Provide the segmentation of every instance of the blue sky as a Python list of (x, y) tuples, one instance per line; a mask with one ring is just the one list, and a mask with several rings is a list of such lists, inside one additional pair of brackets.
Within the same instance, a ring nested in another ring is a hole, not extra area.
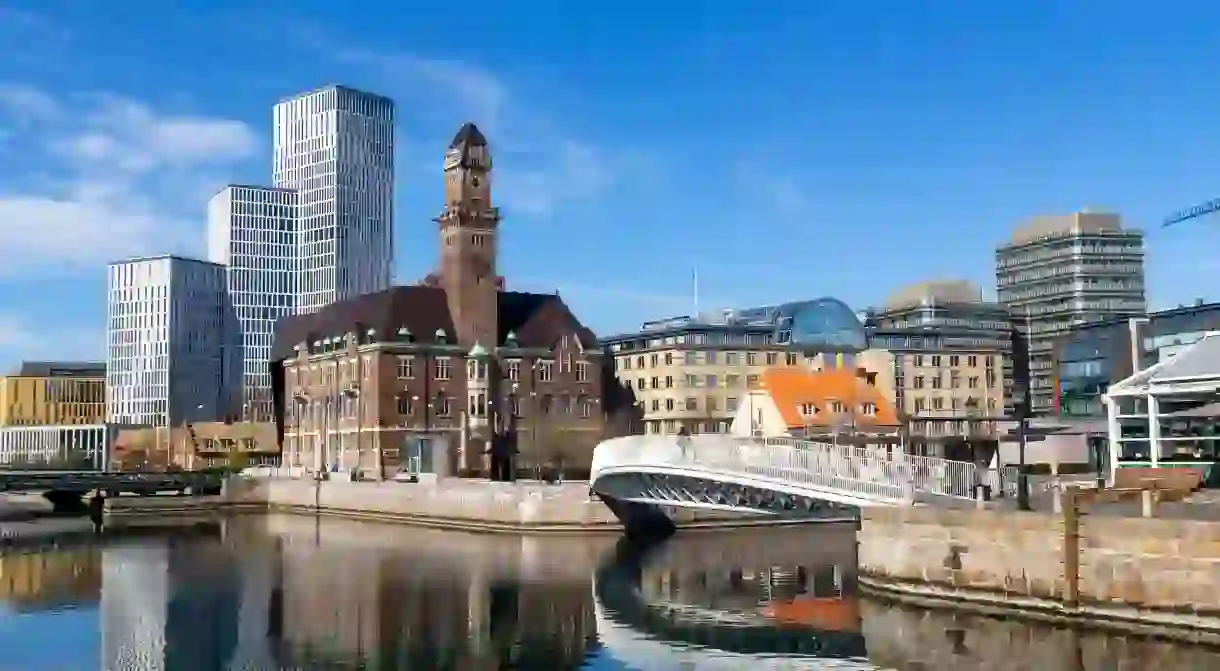
[[(458, 125), (469, 118), (487, 130), (497, 158), (497, 198), (504, 209), (502, 271), (514, 289), (559, 290), (598, 332), (627, 330), (645, 319), (684, 313), (691, 307), (691, 268), (699, 267), (701, 306), (754, 304), (831, 294), (862, 308), (903, 284), (931, 278), (969, 278), (991, 291), (993, 248), (1027, 217), (1091, 207), (1119, 211), (1134, 225), (1154, 229), (1164, 214), (1220, 195), (1214, 147), (1220, 147), (1215, 71), (1220, 58), (1220, 14), (1203, 2), (1111, 0), (992, 2), (945, 0), (738, 3), (715, 0), (594, 4), (565, 2), (365, 3), (191, 1), (94, 4), (55, 0), (6, 0), (0, 9), (0, 365), (25, 357), (102, 357), (104, 262), (126, 255), (165, 251), (202, 254), (205, 200), (223, 183), (270, 180), (270, 107), (283, 96), (336, 81), (389, 95), (398, 102), (397, 277), (414, 282), (434, 265), (441, 154)], [(1153, 233), (1148, 240), (1148, 283), (1154, 308), (1220, 295), (1202, 277), (1215, 277), (1219, 222), (1204, 220)]]

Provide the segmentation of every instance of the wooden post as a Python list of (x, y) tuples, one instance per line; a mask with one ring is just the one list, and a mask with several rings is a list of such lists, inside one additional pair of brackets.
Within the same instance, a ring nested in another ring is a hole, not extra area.
[(1063, 500), (1062, 504), (1063, 534), (1063, 572), (1065, 583), (1065, 589), (1063, 600), (1068, 607), (1076, 607), (1079, 602), (1080, 531), (1080, 521), (1081, 511), (1079, 491), (1072, 488), (1059, 493)]

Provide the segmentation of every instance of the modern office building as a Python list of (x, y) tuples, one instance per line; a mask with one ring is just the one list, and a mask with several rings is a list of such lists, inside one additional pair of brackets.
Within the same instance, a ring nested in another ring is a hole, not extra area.
[(674, 433), (684, 427), (695, 433), (726, 432), (748, 390), (757, 386), (764, 370), (775, 367), (801, 367), (812, 369), (856, 366), (867, 347), (864, 329), (853, 310), (835, 298), (822, 299), (740, 310), (723, 310), (648, 322), (639, 331), (611, 336), (600, 340), (613, 358), (617, 380), (632, 391), (647, 433)]
[(103, 469), (107, 463), (109, 450), (116, 432), (113, 425), (99, 423), (91, 424), (20, 426), (10, 426), (0, 427), (0, 465), (22, 464), (29, 466), (40, 464), (52, 464), (69, 465), (83, 469)]
[(1009, 241), (999, 246), (996, 253), (997, 302), (1008, 308), (1017, 327), (1027, 338), (1029, 343), (1032, 411), (1035, 415), (1053, 412), (1055, 392), (1053, 350), (1055, 342), (1072, 329), (1085, 323), (1123, 317), (1143, 316), (1146, 309), (1144, 278), (1143, 232), (1135, 229), (1124, 228), (1118, 214), (1079, 212), (1068, 215), (1039, 217), (1017, 230)]
[(1012, 326), (1005, 308), (983, 300), (980, 288), (965, 281), (932, 281), (906, 287), (891, 295), (883, 308), (871, 310), (865, 322), (871, 348), (890, 351), (894, 356), (895, 406), (911, 420), (910, 432), (930, 437), (994, 435), (999, 419), (1012, 416), (1015, 396)]
[(242, 419), (260, 421), (270, 418), (273, 411), (269, 358), (276, 320), (293, 313), (297, 275), (295, 221), (297, 194), (296, 190), (246, 185), (229, 185), (216, 194), (208, 204), (208, 260), (226, 266), (228, 294), (240, 329), (242, 352), (242, 370), (240, 404)]
[(230, 418), (235, 414), (235, 386), (239, 378), (241, 350), (236, 321), (228, 295), (225, 265), (173, 255), (131, 259), (110, 264), (107, 270), (107, 339), (106, 392), (107, 422), (165, 427), (189, 421), (203, 421)]
[(1131, 376), (1137, 364), (1142, 371), (1202, 339), (1205, 334), (1220, 330), (1220, 303), (1205, 303), (1199, 301), (1192, 305), (1151, 313), (1147, 317), (1121, 318), (1087, 324), (1075, 328), (1060, 338), (1055, 347), (1055, 411), (1063, 418), (1103, 418), (1107, 415), (1101, 399), (1111, 384)]
[(273, 135), (274, 155), (274, 186), (298, 190), (296, 312), (311, 313), (332, 302), (388, 289), (392, 285), (394, 152), (394, 103), (388, 98), (341, 86), (330, 86), (284, 100), (275, 106)]
[(85, 425), (103, 423), (105, 416), (105, 363), (83, 362), (23, 362), (18, 369), (0, 379), (0, 426)]

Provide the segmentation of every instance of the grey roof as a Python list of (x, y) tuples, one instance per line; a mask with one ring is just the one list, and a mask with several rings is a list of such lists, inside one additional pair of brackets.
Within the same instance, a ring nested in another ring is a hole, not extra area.
[(1220, 378), (1220, 334), (1213, 334), (1205, 337), (1193, 346), (1183, 350), (1154, 371), (1150, 381), (1154, 382), (1164, 382), (1186, 378)]
[(105, 377), (106, 367), (103, 362), (60, 362), (38, 361), (23, 361), (13, 375), (17, 377), (71, 377), (75, 378), (96, 377)]

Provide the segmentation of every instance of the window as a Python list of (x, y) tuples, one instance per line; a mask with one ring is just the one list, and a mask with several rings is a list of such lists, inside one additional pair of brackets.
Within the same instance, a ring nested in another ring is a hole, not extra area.
[(931, 358), (931, 366), (937, 368), (941, 367), (942, 363), (942, 357), (939, 355), (932, 355)]
[(668, 365), (672, 365), (673, 363), (673, 353), (666, 353), (665, 356), (665, 364)]
[(726, 400), (726, 410), (731, 411), (735, 411), (738, 406), (738, 399), (734, 397), (727, 397)]
[(924, 367), (924, 359), (923, 355), (915, 355), (913, 358), (913, 367)]
[(960, 365), (960, 355), (951, 355), (949, 358), (949, 365), (952, 367), (956, 367)]
[(507, 362), (506, 371), (506, 376), (509, 381), (517, 382), (520, 378), (520, 360), (511, 360)]
[(916, 413), (923, 412), (926, 408), (926, 400), (923, 398), (915, 398), (914, 401), (914, 408)]
[(399, 415), (409, 415), (413, 414), (413, 407), (412, 398), (407, 396), (400, 396), (397, 400), (397, 410)]
[(540, 360), (538, 363), (538, 379), (542, 382), (549, 382), (553, 381), (554, 373), (554, 362), (549, 360)]
[(660, 400), (654, 398), (651, 402), (651, 409), (654, 413), (660, 410)]
[(567, 415), (571, 414), (571, 398), (567, 395), (560, 395), (558, 398), (558, 412), (562, 415)]
[(749, 352), (746, 356), (746, 362), (748, 366), (752, 366), (756, 365), (757, 361), (757, 355), (753, 352)]
[(717, 376), (713, 374), (708, 374), (705, 379), (705, 383), (707, 388), (718, 388), (718, 380)]
[(697, 397), (687, 397), (685, 400), (685, 410), (690, 411), (697, 410)]
[(452, 406), (451, 399), (447, 396), (443, 394), (437, 394), (435, 407), (438, 417), (449, 417), (452, 413)]
[(717, 364), (717, 352), (713, 350), (705, 351), (705, 364)]
[(943, 409), (943, 401), (942, 397), (937, 396), (932, 398), (932, 410), (939, 410)]
[(645, 390), (647, 381), (646, 378), (641, 377), (636, 380), (636, 386), (638, 390)]
[(631, 358), (624, 358), (620, 360), (621, 368), (624, 370), (631, 370)]
[(486, 414), (487, 406), (486, 395), (483, 393), (469, 395), (469, 404), (471, 416), (476, 417), (484, 417)]
[(658, 389), (660, 386), (660, 380), (658, 376), (654, 376), (649, 379), (651, 389)]
[(645, 368), (645, 357), (641, 355), (636, 358), (636, 364), (638, 368)]
[(980, 381), (978, 376), (972, 376), (968, 378), (968, 388), (975, 389), (979, 388), (979, 383)]
[(582, 361), (575, 364), (576, 380), (579, 382), (588, 382), (588, 363)]
[(652, 354), (650, 357), (650, 365), (653, 367), (657, 367), (659, 364), (659, 354)]
[(731, 374), (725, 376), (725, 386), (729, 388), (735, 388), (739, 386), (741, 382), (741, 375)]
[(446, 380), (450, 379), (451, 367), (451, 360), (447, 357), (441, 357), (436, 359), (435, 364), (435, 378), (438, 380)]
[(667, 375), (665, 378), (665, 388), (672, 388), (674, 385), (674, 380), (672, 376)]
[(675, 400), (672, 398), (667, 398), (665, 401), (665, 406), (667, 411), (673, 411), (675, 408)]
[(837, 414), (844, 412), (844, 405), (840, 401), (836, 400), (832, 400), (830, 404), (833, 412)]
[(705, 400), (706, 406), (706, 410), (709, 412), (713, 412), (717, 411), (718, 407), (718, 399), (714, 396), (707, 396)]
[(691, 351), (686, 351), (684, 358), (684, 363), (687, 365), (693, 365), (697, 364), (697, 352)]
[(778, 353), (774, 352), (767, 352), (765, 356), (766, 365), (771, 366), (775, 365), (778, 360)]
[(799, 404), (799, 410), (801, 415), (806, 417), (810, 417), (816, 415), (816, 406), (812, 403), (806, 403), (808, 402)]
[(876, 404), (869, 402), (867, 402), (862, 405), (862, 413), (867, 416), (872, 416), (876, 414), (877, 408)]
[(786, 354), (786, 365), (791, 366), (796, 366), (798, 363), (798, 354), (790, 352)]
[(481, 380), (485, 378), (486, 374), (486, 363), (476, 360), (467, 360), (467, 377), (471, 380)]
[(752, 389), (756, 388), (759, 382), (759, 375), (755, 374), (751, 374), (747, 376), (747, 388)]
[(687, 374), (685, 377), (685, 386), (688, 388), (697, 388), (699, 385), (699, 377), (693, 374)]
[(968, 366), (973, 367), (977, 367), (978, 363), (978, 357), (975, 355), (971, 355), (967, 357), (967, 362)]
[(924, 376), (915, 376), (912, 380), (912, 388), (917, 389), (922, 389), (924, 386)]
[(738, 365), (739, 361), (739, 357), (737, 353), (730, 352), (725, 354), (725, 364), (731, 366)]
[(577, 402), (578, 410), (581, 418), (589, 418), (591, 415), (591, 403), (589, 398), (585, 396), (578, 396)]

